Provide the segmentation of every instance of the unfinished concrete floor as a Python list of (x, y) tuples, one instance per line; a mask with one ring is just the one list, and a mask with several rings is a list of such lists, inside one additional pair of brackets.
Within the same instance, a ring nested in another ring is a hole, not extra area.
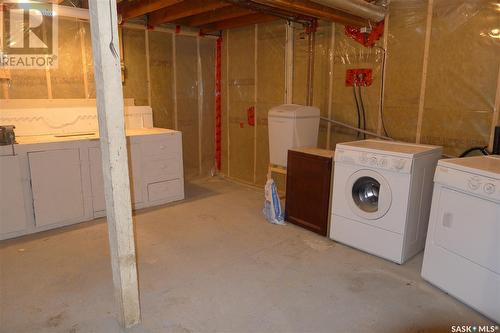
[[(261, 215), (264, 194), (260, 191), (214, 178), (187, 184), (187, 200), (173, 205), (137, 212), (135, 218), (141, 303), (143, 323), (131, 332), (450, 332), (450, 325), (489, 323), (482, 316), (422, 280), (419, 275), (422, 259), (421, 254), (405, 265), (400, 266), (336, 243), (292, 225), (280, 226), (268, 224)], [(114, 311), (112, 280), (105, 222), (101, 219), (95, 221), (7, 241), (0, 242), (0, 332), (118, 332)]]

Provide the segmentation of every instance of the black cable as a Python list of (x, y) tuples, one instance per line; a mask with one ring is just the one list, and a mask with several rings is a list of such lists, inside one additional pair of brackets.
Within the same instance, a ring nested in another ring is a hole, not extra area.
[[(356, 93), (356, 85), (354, 82), (353, 87), (353, 95), (355, 100), (357, 113), (357, 128), (360, 129), (361, 129), (361, 117), (359, 105), (358, 99)], [(359, 137), (360, 133), (359, 131), (357, 134), (357, 137)]]
[(479, 151), (484, 155), (490, 155), (490, 154), (487, 150), (487, 146), (483, 146), (485, 147), (473, 147), (468, 149), (462, 153), (459, 157), (461, 158), (465, 157), (471, 153), (475, 151)]
[[(366, 112), (364, 107), (364, 103), (362, 97), (362, 95), (361, 86), (358, 86), (359, 95), (361, 111), (362, 111), (363, 125), (363, 130), (367, 131), (366, 130)], [(363, 138), (366, 139), (366, 133), (363, 133)]]

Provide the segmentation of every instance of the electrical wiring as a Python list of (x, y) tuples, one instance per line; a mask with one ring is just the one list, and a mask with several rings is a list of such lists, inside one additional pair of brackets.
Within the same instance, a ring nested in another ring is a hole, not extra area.
[[(366, 131), (366, 112), (364, 107), (364, 103), (362, 97), (362, 95), (361, 86), (358, 86), (359, 97), (360, 105), (362, 116), (363, 122), (363, 130)], [(367, 134), (363, 133), (363, 138), (366, 139), (366, 135)]]
[[(356, 104), (357, 116), (357, 128), (360, 129), (361, 129), (361, 116), (360, 111), (359, 104), (356, 92), (356, 84), (354, 84), (353, 87), (353, 96)], [(360, 136), (360, 132), (358, 132), (357, 135), (358, 138)]]
[(385, 140), (392, 141), (397, 141), (392, 138), (377, 134), (369, 131), (365, 131), (339, 121), (338, 121), (324, 117), (320, 117), (321, 120), (329, 122), (340, 127), (342, 127), (350, 129), (354, 131), (366, 134), (373, 137)]
[(475, 151), (479, 151), (484, 155), (490, 155), (490, 151), (489, 153), (487, 149), (488, 146), (483, 146), (485, 147), (473, 147), (465, 151), (459, 156), (460, 158), (468, 156), (471, 153)]

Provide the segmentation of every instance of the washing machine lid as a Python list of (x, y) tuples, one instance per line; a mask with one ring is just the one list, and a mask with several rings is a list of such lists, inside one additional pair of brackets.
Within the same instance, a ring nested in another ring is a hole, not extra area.
[(397, 156), (413, 158), (428, 154), (442, 154), (442, 147), (436, 146), (416, 144), (370, 139), (367, 140), (363, 140), (344, 143), (337, 144), (337, 149), (355, 150), (365, 152), (375, 152)]
[(480, 175), (491, 178), (495, 179), (500, 180), (500, 155), (494, 155), (490, 156), (480, 156), (460, 158), (444, 159), (438, 161), (438, 166), (449, 168)]

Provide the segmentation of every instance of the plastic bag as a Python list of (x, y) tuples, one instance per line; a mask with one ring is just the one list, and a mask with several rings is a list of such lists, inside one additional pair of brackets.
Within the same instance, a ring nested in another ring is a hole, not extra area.
[(264, 215), (268, 222), (275, 224), (279, 224), (281, 225), (285, 224), (282, 210), (281, 209), (281, 205), (276, 186), (274, 180), (269, 177), (265, 185), (265, 202), (263, 211)]

